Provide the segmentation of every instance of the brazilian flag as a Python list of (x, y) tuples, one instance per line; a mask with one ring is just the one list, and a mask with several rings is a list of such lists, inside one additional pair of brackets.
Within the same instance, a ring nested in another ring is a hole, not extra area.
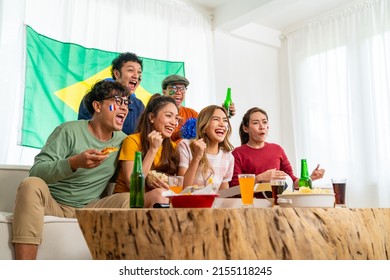
[[(77, 44), (61, 42), (42, 35), (34, 31), (31, 27), (27, 26), (26, 31), (26, 42), (27, 46), (25, 90), (21, 145), (36, 148), (42, 148), (47, 138), (54, 128), (64, 122), (77, 119), (79, 105), (83, 97), (96, 81), (111, 77), (111, 61), (120, 54), (116, 52), (112, 52), (91, 48), (86, 48)], [(143, 79), (136, 91), (136, 96), (146, 104), (152, 94), (161, 91), (161, 81), (170, 74), (178, 74), (184, 76), (184, 62), (173, 62), (141, 57), (143, 61)]]

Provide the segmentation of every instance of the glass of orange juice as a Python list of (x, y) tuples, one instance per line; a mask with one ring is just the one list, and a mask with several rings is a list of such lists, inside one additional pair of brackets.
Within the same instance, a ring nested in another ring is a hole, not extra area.
[(182, 192), (183, 188), (183, 181), (184, 177), (182, 176), (170, 176), (169, 175), (168, 180), (169, 189), (178, 194)]
[(239, 174), (238, 176), (242, 203), (242, 207), (245, 208), (253, 208), (254, 189), (255, 181), (255, 174)]

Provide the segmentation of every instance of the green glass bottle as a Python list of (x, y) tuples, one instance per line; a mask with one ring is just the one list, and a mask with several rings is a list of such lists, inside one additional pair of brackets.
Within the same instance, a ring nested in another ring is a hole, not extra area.
[(307, 161), (306, 159), (301, 159), (301, 175), (299, 181), (299, 187), (307, 187), (311, 189), (312, 189), (312, 181), (309, 175)]
[(130, 177), (130, 208), (143, 208), (144, 206), (145, 181), (145, 179), (144, 175), (142, 171), (142, 156), (140, 151), (136, 151), (135, 156), (134, 165), (132, 173)]
[(226, 108), (228, 115), (229, 119), (231, 117), (231, 113), (229, 108), (232, 102), (233, 102), (231, 98), (231, 88), (227, 88), (227, 92), (226, 97), (224, 103), (224, 107)]

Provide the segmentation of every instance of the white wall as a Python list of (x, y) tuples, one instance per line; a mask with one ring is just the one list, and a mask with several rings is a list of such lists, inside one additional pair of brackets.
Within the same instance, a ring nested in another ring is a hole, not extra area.
[(288, 126), (290, 118), (282, 113), (282, 106), (280, 82), (281, 82), (279, 65), (280, 57), (279, 48), (244, 39), (240, 37), (218, 30), (214, 32), (214, 40), (215, 44), (214, 48), (216, 76), (216, 90), (217, 100), (222, 102), (225, 98), (227, 86), (232, 88), (232, 97), (237, 109), (237, 113), (231, 120), (233, 128), (233, 134), (230, 140), (234, 146), (240, 146), (239, 127), (242, 117), (247, 110), (253, 107), (259, 107), (265, 110), (269, 116), (270, 126), (268, 141), (280, 144), (285, 150), (293, 166), (295, 173), (297, 173), (295, 168), (294, 155), (290, 148), (295, 145), (283, 142), (293, 139), (287, 135), (284, 135), (282, 126)]

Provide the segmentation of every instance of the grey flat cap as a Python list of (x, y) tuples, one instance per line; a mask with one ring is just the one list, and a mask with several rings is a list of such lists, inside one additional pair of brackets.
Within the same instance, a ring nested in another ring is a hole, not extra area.
[(184, 77), (179, 75), (171, 75), (167, 77), (162, 81), (162, 88), (165, 89), (166, 89), (167, 86), (171, 84), (183, 84), (187, 87), (189, 85), (189, 81)]

